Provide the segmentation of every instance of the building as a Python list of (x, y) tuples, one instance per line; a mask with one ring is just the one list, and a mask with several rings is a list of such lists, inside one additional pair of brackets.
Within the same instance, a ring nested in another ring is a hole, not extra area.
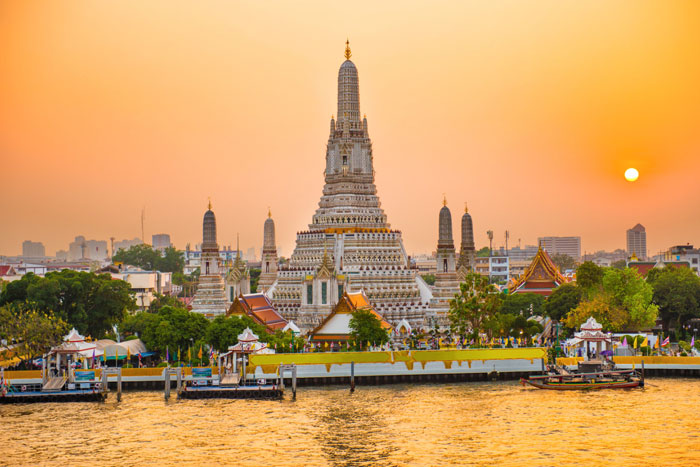
[(114, 279), (121, 279), (130, 284), (130, 289), (134, 294), (137, 306), (143, 310), (148, 308), (157, 295), (170, 295), (172, 292), (172, 272), (146, 271), (137, 268), (128, 268), (119, 272), (109, 272)]
[(226, 316), (248, 316), (257, 323), (265, 327), (268, 332), (273, 333), (278, 330), (281, 330), (287, 327), (288, 323), (275, 309), (272, 303), (264, 293), (257, 293), (255, 294), (242, 294), (235, 298), (228, 311)]
[(664, 262), (687, 262), (690, 268), (694, 270), (697, 274), (700, 270), (700, 249), (695, 249), (691, 244), (679, 245), (670, 247), (663, 255)]
[(459, 258), (457, 265), (457, 277), (460, 282), (462, 282), (466, 276), (467, 273), (475, 269), (476, 252), (473, 233), (473, 225), (472, 218), (465, 203), (465, 211), (462, 217), (461, 224), (461, 244)]
[(491, 283), (502, 284), (507, 283), (511, 276), (510, 271), (510, 258), (507, 256), (489, 256), (491, 257), (476, 258), (477, 268), (477, 272), (483, 275), (487, 275), (490, 279)]
[(529, 265), (529, 263), (534, 257), (537, 253), (538, 249), (538, 246), (532, 245), (527, 245), (522, 248), (520, 246), (514, 247), (508, 250), (507, 256), (509, 256), (511, 262), (516, 261), (527, 261)]
[(345, 343), (353, 338), (351, 337), (350, 320), (353, 313), (359, 310), (369, 310), (381, 323), (382, 328), (390, 332), (393, 330), (392, 325), (379, 314), (372, 306), (367, 296), (361, 292), (351, 293), (345, 292), (332, 310), (317, 327), (310, 331), (309, 338), (310, 342), (327, 344), (336, 343)]
[(229, 302), (233, 302), (236, 297), (250, 293), (250, 274), (249, 269), (243, 260), (239, 249), (234, 262), (226, 273), (225, 280), (226, 298), (227, 296)]
[(113, 242), (113, 254), (121, 250), (129, 250), (133, 246), (141, 245), (143, 243), (141, 239), (136, 237), (136, 238), (129, 240), (127, 239), (115, 242)]
[(416, 327), (423, 326), (432, 312), (429, 307), (432, 294), (430, 288), (418, 275), (417, 269), (411, 267), (403, 244), (401, 231), (392, 229), (380, 204), (375, 184), (372, 143), (368, 133), (367, 117), (362, 118), (360, 110), (358, 70), (351, 60), (351, 50), (346, 43), (345, 60), (339, 68), (338, 79), (337, 120), (331, 116), (325, 161), (325, 183), (318, 207), (307, 230), (297, 232), (296, 245), (289, 261), (279, 269), (274, 283), (267, 291), (278, 311), (288, 320), (294, 320), (303, 331), (315, 328), (329, 315), (345, 292), (364, 292), (376, 310), (390, 322), (398, 322), (404, 318)]
[(563, 254), (569, 256), (579, 262), (581, 258), (581, 237), (576, 236), (564, 237), (549, 236), (547, 237), (539, 237), (538, 240), (539, 246), (543, 248), (550, 256)]
[(203, 220), (203, 236), (201, 260), (201, 268), (199, 280), (192, 304), (192, 311), (203, 314), (210, 319), (226, 313), (229, 307), (225, 294), (221, 263), (217, 241), (215, 213), (211, 210), (211, 201), (208, 209), (205, 213)]
[(667, 267), (680, 268), (690, 268), (691, 266), (688, 261), (672, 261), (674, 260), (664, 261), (663, 257), (659, 257), (654, 261), (642, 261), (633, 254), (626, 263), (628, 268), (635, 269), (641, 276), (645, 276), (653, 269), (662, 269)]
[(643, 261), (647, 259), (647, 244), (645, 227), (640, 224), (636, 224), (633, 228), (626, 230), (626, 237), (627, 253), (629, 257), (635, 256)]
[(109, 253), (107, 243), (106, 241), (86, 240), (84, 236), (77, 236), (74, 241), (70, 243), (67, 258), (68, 261), (73, 261), (90, 260), (101, 261), (109, 258)]
[(511, 281), (508, 286), (508, 289), (511, 294), (516, 293), (534, 293), (547, 296), (551, 295), (554, 289), (564, 283), (568, 282), (551, 259), (548, 253), (542, 248), (540, 248), (531, 263), (520, 277)]
[(25, 240), (22, 245), (22, 257), (32, 257), (37, 258), (46, 256), (45, 252), (45, 248), (42, 242), (34, 242), (29, 240)]
[(152, 237), (152, 248), (161, 252), (168, 248), (172, 246), (170, 236), (169, 234), (153, 234)]
[(268, 211), (268, 217), (265, 221), (264, 226), (263, 244), (261, 266), (261, 272), (258, 284), (258, 290), (264, 292), (270, 288), (274, 283), (277, 277), (278, 267), (278, 261), (275, 232), (275, 225), (271, 215), (271, 211)]

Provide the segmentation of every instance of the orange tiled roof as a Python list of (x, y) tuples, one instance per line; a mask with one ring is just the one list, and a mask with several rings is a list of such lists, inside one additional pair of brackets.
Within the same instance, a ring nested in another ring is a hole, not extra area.
[(546, 251), (540, 247), (531, 264), (527, 267), (522, 275), (509, 287), (510, 293), (515, 293), (522, 289), (527, 289), (527, 292), (537, 293), (547, 295), (555, 288), (562, 284), (567, 282), (566, 278), (563, 276)]

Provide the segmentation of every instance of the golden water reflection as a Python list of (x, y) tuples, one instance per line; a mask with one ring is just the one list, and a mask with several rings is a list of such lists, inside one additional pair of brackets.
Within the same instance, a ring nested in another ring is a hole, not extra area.
[(555, 392), (523, 388), (515, 382), (359, 387), (352, 396), (346, 388), (299, 388), (297, 400), (271, 401), (215, 400), (164, 401), (161, 392), (126, 392), (120, 404), (110, 397), (107, 403), (47, 404), (0, 406), (1, 465), (49, 464), (158, 465), (224, 464), (289, 466), (304, 465), (361, 466), (390, 465), (596, 465), (623, 463), (700, 465), (700, 420), (696, 415), (700, 400), (700, 379), (656, 379), (644, 390), (585, 392)]

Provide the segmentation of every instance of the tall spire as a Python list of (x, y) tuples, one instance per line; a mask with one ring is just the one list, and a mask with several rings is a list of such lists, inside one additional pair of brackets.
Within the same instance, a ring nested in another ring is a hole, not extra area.
[(348, 60), (350, 59), (352, 55), (351, 50), (349, 44), (349, 39), (346, 40), (346, 45), (344, 55), (347, 61)]
[(211, 210), (212, 208), (211, 198), (209, 196), (208, 201), (208, 209)]
[(269, 206), (268, 207), (268, 218), (271, 218), (271, 210)]

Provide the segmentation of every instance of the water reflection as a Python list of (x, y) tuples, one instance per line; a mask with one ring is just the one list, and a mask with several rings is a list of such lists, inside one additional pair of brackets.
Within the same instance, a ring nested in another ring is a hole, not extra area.
[(165, 402), (161, 392), (126, 392), (120, 404), (111, 398), (105, 403), (79, 403), (0, 406), (1, 465), (48, 464), (155, 465), (221, 465), (290, 466), (323, 465), (346, 466), (379, 465), (593, 465), (634, 463), (700, 465), (699, 440), (700, 418), (694, 416), (700, 401), (700, 379), (656, 379), (644, 390), (588, 392), (561, 392), (526, 389), (513, 382), (359, 387), (351, 396), (347, 388), (299, 388), (297, 401), (194, 400)]

